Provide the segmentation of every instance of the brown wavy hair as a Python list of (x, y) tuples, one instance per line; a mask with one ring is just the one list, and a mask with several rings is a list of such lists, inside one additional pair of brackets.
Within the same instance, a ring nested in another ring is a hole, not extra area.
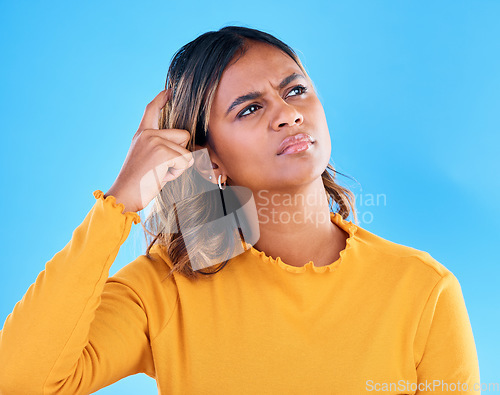
[[(202, 223), (209, 223), (211, 218), (220, 218), (224, 214), (220, 212), (220, 196), (200, 192), (209, 190), (208, 181), (198, 175), (191, 166), (177, 178), (167, 183), (153, 201), (152, 209), (143, 226), (147, 245), (146, 256), (150, 257), (149, 253), (154, 243), (162, 245), (173, 265), (167, 277), (177, 272), (192, 280), (198, 279), (202, 275), (213, 275), (222, 269), (228, 263), (236, 236), (225, 231), (216, 233), (195, 225)], [(159, 122), (159, 129), (183, 129), (191, 132), (191, 137), (186, 148), (193, 152), (195, 144), (203, 146), (209, 143), (207, 135), (210, 110), (223, 72), (230, 63), (244, 54), (249, 40), (266, 43), (279, 49), (292, 58), (307, 77), (306, 70), (293, 49), (277, 38), (260, 30), (239, 26), (226, 26), (217, 31), (211, 31), (203, 34), (179, 49), (174, 55), (168, 70), (165, 88), (172, 88), (173, 96), (162, 110)], [(329, 163), (322, 175), (326, 198), (331, 212), (337, 212), (345, 219), (352, 213), (354, 221), (358, 222), (355, 207), (355, 197), (350, 190), (337, 184), (335, 180), (336, 173), (341, 174)], [(225, 256), (229, 258), (222, 263), (214, 266), (209, 262), (215, 257)], [(193, 270), (195, 262), (197, 268), (211, 267), (209, 271)], [(178, 231), (180, 219), (182, 219), (182, 233)], [(186, 245), (189, 239), (189, 257)], [(238, 235), (242, 237), (241, 228)]]

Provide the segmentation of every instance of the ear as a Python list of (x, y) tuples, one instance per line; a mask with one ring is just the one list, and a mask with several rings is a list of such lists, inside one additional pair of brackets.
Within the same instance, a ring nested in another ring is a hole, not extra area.
[[(199, 174), (208, 181), (214, 184), (217, 184), (219, 175), (222, 175), (222, 182), (226, 182), (224, 178), (226, 173), (222, 162), (218, 156), (212, 148), (208, 144), (203, 146), (198, 145), (194, 144), (194, 157), (195, 161), (194, 165)], [(210, 175), (212, 178), (210, 179)]]

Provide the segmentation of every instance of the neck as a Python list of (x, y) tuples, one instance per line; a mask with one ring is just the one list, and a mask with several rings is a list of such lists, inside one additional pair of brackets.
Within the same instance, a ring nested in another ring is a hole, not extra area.
[(347, 233), (331, 222), (330, 213), (327, 197), (321, 176), (311, 183), (298, 187), (292, 191), (283, 192), (262, 190), (254, 192), (254, 196), (259, 223), (260, 237), (253, 247), (275, 258), (279, 256), (285, 263), (294, 266), (302, 266), (312, 260), (316, 266), (328, 265), (336, 260), (340, 251), (345, 247)]

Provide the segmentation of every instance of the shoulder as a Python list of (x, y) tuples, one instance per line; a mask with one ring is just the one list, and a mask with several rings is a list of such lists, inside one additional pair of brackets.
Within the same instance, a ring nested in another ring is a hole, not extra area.
[(359, 226), (356, 233), (356, 240), (358, 243), (360, 252), (370, 264), (375, 264), (376, 270), (380, 270), (392, 273), (396, 276), (412, 276), (415, 278), (425, 278), (431, 282), (436, 282), (449, 275), (453, 275), (449, 269), (426, 251), (409, 246), (397, 243), (375, 234)]
[(131, 262), (122, 268), (113, 276), (109, 279), (118, 279), (126, 281), (141, 289), (149, 288), (153, 284), (160, 286), (167, 286), (166, 281), (172, 286), (172, 280), (167, 280), (167, 276), (172, 266), (170, 260), (161, 253), (155, 244), (148, 255), (144, 254), (139, 256)]
[[(405, 311), (409, 314), (416, 313), (416, 316), (421, 317), (427, 308), (431, 315), (427, 317), (430, 322), (434, 309), (439, 300), (442, 305), (451, 306), (462, 306), (464, 302), (459, 281), (452, 271), (426, 251), (409, 246), (397, 243), (377, 235), (362, 228), (358, 228), (356, 235), (356, 258), (350, 262), (362, 280), (362, 284), (369, 289), (372, 294), (382, 295), (381, 300), (386, 304), (394, 303), (400, 307), (399, 312)], [(389, 298), (393, 302), (388, 302)]]

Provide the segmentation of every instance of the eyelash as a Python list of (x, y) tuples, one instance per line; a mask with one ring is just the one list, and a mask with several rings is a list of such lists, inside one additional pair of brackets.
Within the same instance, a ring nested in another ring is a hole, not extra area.
[[(256, 110), (246, 115), (241, 115), (244, 113), (248, 110), (253, 107), (258, 107), (258, 105), (254, 104), (252, 104), (247, 107), (240, 112), (237, 117), (239, 118), (243, 118), (248, 116), (254, 114)], [(289, 93), (292, 92), (297, 89), (301, 89), (301, 93), (298, 95), (303, 95), (306, 91), (307, 93), (307, 87), (306, 87), (302, 85), (296, 85), (291, 89)]]

